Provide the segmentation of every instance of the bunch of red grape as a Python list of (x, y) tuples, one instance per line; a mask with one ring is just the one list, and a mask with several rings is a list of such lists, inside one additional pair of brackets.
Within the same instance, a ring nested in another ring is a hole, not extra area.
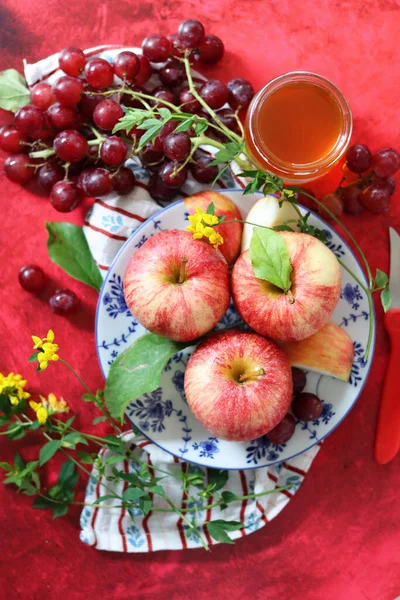
[[(335, 193), (327, 194), (320, 201), (336, 216), (340, 216), (343, 211), (349, 214), (360, 215), (365, 209), (375, 214), (380, 214), (387, 211), (390, 206), (390, 199), (395, 190), (395, 183), (393, 176), (400, 168), (400, 154), (392, 148), (383, 148), (372, 154), (368, 147), (362, 144), (356, 144), (349, 147), (346, 154), (346, 162), (342, 167), (343, 179), (342, 184)], [(319, 212), (325, 217), (324, 211), (322, 208)]]
[[(147, 101), (153, 106), (163, 106), (162, 100), (180, 107), (183, 112), (200, 115), (211, 122), (211, 117), (189, 91), (182, 56), (188, 56), (193, 64), (212, 64), (218, 62), (224, 54), (224, 45), (217, 36), (205, 34), (203, 25), (198, 21), (189, 19), (180, 24), (178, 32), (167, 37), (157, 34), (150, 35), (142, 41), (142, 56), (126, 50), (115, 57), (113, 64), (100, 57), (86, 58), (81, 49), (74, 47), (65, 48), (59, 55), (59, 66), (66, 73), (51, 85), (42, 81), (32, 88), (30, 96), (31, 103), (21, 108), (15, 115), (14, 124), (4, 127), (0, 133), (0, 147), (11, 154), (5, 162), (5, 171), (8, 178), (23, 185), (36, 176), (41, 187), (49, 194), (51, 203), (56, 210), (66, 212), (73, 210), (84, 196), (101, 197), (114, 191), (121, 195), (127, 194), (135, 187), (135, 177), (131, 169), (123, 166), (128, 157), (137, 155), (150, 176), (149, 192), (156, 201), (171, 201), (178, 194), (190, 171), (195, 179), (202, 183), (211, 183), (218, 175), (218, 167), (209, 165), (213, 159), (199, 149), (187, 164), (180, 168), (191, 152), (192, 140), (196, 135), (194, 129), (173, 133), (179, 123), (169, 120), (152, 143), (148, 143), (138, 152), (138, 144), (145, 131), (134, 126), (126, 135), (120, 132), (113, 135), (112, 130), (128, 108), (143, 108), (143, 104), (128, 91), (146, 93), (152, 97)], [(234, 79), (226, 85), (218, 80), (210, 80), (197, 87), (198, 93), (217, 114), (226, 127), (238, 133), (238, 123), (234, 112), (248, 106), (254, 93), (252, 86), (243, 79)], [(206, 134), (223, 141), (223, 136), (209, 126)], [(227, 102), (230, 108), (222, 108)], [(147, 88), (154, 81), (152, 89)], [(33, 159), (28, 153), (36, 155)]]

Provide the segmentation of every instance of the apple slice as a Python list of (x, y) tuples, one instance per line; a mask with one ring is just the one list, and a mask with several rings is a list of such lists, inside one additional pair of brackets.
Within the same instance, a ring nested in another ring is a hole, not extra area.
[(314, 334), (307, 338), (299, 341), (289, 342), (279, 342), (279, 346), (285, 351), (288, 356), (291, 366), (307, 369), (321, 374), (331, 376), (347, 382), (349, 379), (354, 357), (354, 347), (352, 339), (344, 330), (334, 323), (328, 322), (324, 327)]
[[(284, 222), (293, 219), (298, 219), (298, 215), (295, 209), (291, 203), (285, 200), (279, 208), (279, 199), (272, 195), (267, 195), (256, 202), (250, 210), (246, 218), (248, 222), (269, 227), (280, 225)], [(254, 226), (246, 223), (243, 230), (241, 252), (248, 250), (253, 232)], [(296, 231), (298, 231), (296, 224), (294, 223), (289, 225)]]

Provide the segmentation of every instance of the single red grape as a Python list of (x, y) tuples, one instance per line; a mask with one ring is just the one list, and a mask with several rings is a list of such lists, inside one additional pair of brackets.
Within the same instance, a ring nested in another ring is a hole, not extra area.
[(375, 187), (381, 188), (387, 190), (390, 196), (394, 194), (395, 188), (395, 181), (392, 176), (386, 177), (380, 177), (374, 173), (371, 180), (371, 184)]
[(179, 123), (176, 121), (167, 121), (162, 127), (156, 139), (159, 139), (162, 144), (164, 140), (170, 133), (171, 133), (176, 129)]
[(95, 109), (98, 104), (103, 101), (103, 97), (100, 95), (94, 95), (83, 93), (80, 101), (77, 107), (79, 111), (83, 116), (87, 117), (92, 118)]
[(82, 170), (77, 179), (76, 182), (77, 187), (86, 195), (85, 186), (85, 182), (89, 174), (91, 174), (95, 169), (95, 167), (89, 167), (83, 170)]
[(361, 202), (366, 209), (375, 214), (380, 214), (387, 211), (390, 206), (390, 194), (386, 189), (378, 187), (371, 185), (364, 190), (361, 197)]
[(120, 79), (125, 80), (132, 82), (138, 73), (139, 73), (141, 64), (137, 55), (132, 52), (128, 51), (123, 51), (116, 56), (114, 61), (113, 68), (115, 73)]
[(28, 182), (32, 179), (35, 173), (34, 167), (30, 165), (30, 159), (24, 154), (13, 154), (6, 159), (4, 166), (5, 174), (10, 180), (16, 183), (23, 185)]
[(46, 114), (49, 120), (52, 127), (57, 130), (72, 129), (78, 126), (79, 122), (79, 116), (77, 112), (74, 108), (64, 106), (59, 103), (55, 103), (49, 107)]
[(147, 82), (150, 78), (152, 74), (152, 70), (151, 66), (149, 62), (145, 56), (139, 56), (140, 68), (139, 73), (136, 75), (135, 80), (136, 85), (140, 86)]
[(205, 64), (214, 64), (220, 61), (224, 54), (225, 50), (224, 45), (221, 39), (217, 36), (209, 34), (205, 36), (203, 41), (199, 47), (199, 51), (196, 57), (201, 62)]
[(25, 148), (26, 137), (19, 132), (14, 125), (8, 125), (3, 127), (0, 131), (0, 145), (1, 149), (9, 153), (19, 153), (23, 152)]
[(55, 314), (64, 316), (70, 314), (75, 311), (79, 304), (78, 298), (75, 293), (70, 290), (66, 289), (56, 290), (49, 300), (49, 304), (50, 308)]
[(321, 415), (323, 406), (321, 401), (316, 395), (311, 393), (304, 392), (295, 396), (292, 405), (292, 411), (294, 416), (298, 419), (305, 421), (309, 421), (318, 419)]
[(59, 65), (62, 70), (69, 76), (76, 77), (81, 74), (84, 69), (86, 63), (86, 59), (84, 53), (79, 47), (69, 46), (61, 51), (59, 55)]
[(174, 188), (165, 185), (159, 177), (157, 172), (151, 174), (148, 186), (148, 190), (152, 198), (159, 202), (167, 202), (171, 201), (176, 198), (179, 191), (179, 189), (174, 187)]
[(175, 173), (175, 172), (180, 166), (180, 164), (172, 161), (167, 161), (159, 168), (158, 175), (161, 180), (166, 186), (175, 188), (179, 188), (185, 183), (187, 176), (187, 172), (186, 168), (181, 169), (179, 172)]
[(51, 87), (48, 83), (42, 82), (37, 84), (32, 88), (30, 92), (30, 96), (31, 104), (43, 111), (46, 111), (56, 100)]
[(353, 185), (344, 188), (342, 194), (342, 198), (344, 205), (344, 212), (354, 215), (358, 215), (363, 212), (364, 208), (361, 202), (362, 191), (357, 187)]
[(85, 194), (90, 197), (104, 196), (110, 193), (113, 189), (113, 181), (110, 172), (105, 169), (101, 168), (96, 168), (87, 173), (87, 174), (83, 179), (83, 183)]
[(100, 153), (101, 158), (106, 164), (111, 165), (118, 165), (125, 161), (127, 154), (127, 147), (123, 140), (116, 136), (111, 136), (102, 143)]
[[(166, 102), (174, 104), (175, 102), (175, 97), (172, 91), (166, 89), (161, 86), (159, 86), (153, 90), (152, 93), (155, 99), (162, 100), (166, 101)], [(157, 102), (156, 100), (151, 103), (154, 105), (160, 104), (160, 106), (163, 106), (164, 102)]]
[(60, 181), (56, 183), (51, 190), (50, 195), (50, 202), (55, 209), (60, 212), (69, 212), (75, 209), (81, 200), (83, 195), (81, 191), (74, 182), (66, 180), (64, 181)]
[(292, 370), (293, 390), (293, 394), (297, 394), (303, 391), (306, 385), (306, 376), (304, 372), (300, 369), (296, 367), (292, 367), (291, 372)]
[(192, 19), (188, 19), (181, 23), (178, 29), (178, 37), (181, 47), (187, 49), (192, 49), (196, 48), (200, 46), (204, 39), (205, 33), (203, 25), (197, 20)]
[(191, 148), (191, 142), (190, 137), (187, 132), (183, 132), (175, 133), (173, 132), (166, 136), (163, 142), (163, 148), (164, 152), (169, 159), (179, 161), (184, 161), (189, 155)]
[[(343, 201), (338, 195), (334, 193), (329, 193), (331, 194), (326, 194), (322, 197), (320, 201), (334, 216), (338, 217), (342, 214), (343, 210)], [(318, 206), (318, 211), (320, 215), (327, 219), (331, 218), (329, 214), (320, 206)]]
[(162, 84), (168, 88), (169, 87), (173, 88), (181, 85), (185, 77), (185, 70), (182, 62), (177, 61), (170, 58), (165, 65), (159, 70), (158, 74)]
[(216, 178), (218, 176), (219, 170), (217, 165), (210, 166), (210, 164), (213, 160), (213, 158), (208, 156), (207, 154), (201, 151), (197, 151), (194, 156), (193, 159), (194, 162), (190, 164), (191, 171), (194, 178), (201, 183), (207, 184), (213, 182)]
[(293, 416), (288, 413), (278, 425), (266, 434), (267, 439), (272, 443), (278, 445), (284, 444), (293, 436), (295, 429), (296, 422)]
[(111, 132), (119, 120), (124, 114), (123, 109), (117, 101), (110, 99), (106, 99), (99, 103), (96, 107), (93, 114), (93, 119), (95, 124), (100, 128)]
[[(239, 126), (236, 118), (231, 108), (223, 108), (216, 112), (217, 115), (220, 120), (227, 128), (236, 133), (239, 134), (240, 132)], [(216, 131), (215, 129), (215, 133), (217, 133)]]
[(39, 135), (45, 124), (43, 114), (41, 110), (35, 106), (31, 105), (27, 105), (19, 109), (15, 116), (14, 122), (16, 127), (20, 134), (24, 136), (34, 137)]
[(113, 178), (114, 191), (120, 195), (125, 195), (130, 193), (133, 189), (135, 187), (136, 179), (131, 169), (126, 167), (122, 167), (114, 174)]
[(182, 106), (182, 110), (188, 113), (195, 114), (201, 111), (202, 106), (198, 100), (197, 101), (190, 91), (188, 87), (183, 87), (179, 93), (179, 102)]
[(149, 143), (142, 148), (139, 153), (139, 158), (143, 166), (144, 166), (150, 169), (154, 167), (158, 168), (158, 167), (165, 157), (163, 152), (156, 151), (153, 144)]
[(174, 33), (167, 36), (172, 45), (171, 54), (176, 57), (182, 57), (182, 53), (179, 48), (180, 48), (179, 38), (178, 37), (178, 33)]
[(31, 264), (24, 266), (20, 269), (18, 277), (19, 282), (22, 288), (27, 291), (33, 293), (39, 293), (43, 291), (46, 282), (44, 272), (39, 266)]
[(227, 102), (229, 93), (227, 86), (218, 80), (208, 80), (203, 86), (200, 91), (200, 95), (211, 108), (216, 109), (220, 108)]
[(52, 89), (54, 95), (56, 99), (61, 105), (66, 106), (74, 106), (78, 104), (81, 98), (83, 91), (83, 84), (79, 79), (68, 76), (61, 77), (53, 84)]
[(382, 148), (375, 153), (372, 158), (372, 167), (377, 175), (381, 177), (388, 177), (393, 175), (399, 170), (400, 166), (400, 157), (399, 153), (395, 150), (391, 148)]
[(60, 158), (65, 162), (78, 162), (84, 158), (88, 150), (88, 143), (86, 138), (80, 133), (74, 130), (65, 130), (58, 133), (54, 140), (53, 145), (55, 151)]
[(246, 80), (242, 78), (235, 78), (228, 82), (227, 86), (229, 91), (228, 101), (231, 108), (235, 110), (239, 108), (247, 108), (249, 105), (254, 95), (254, 90), (251, 84)]
[(102, 90), (112, 85), (114, 77), (114, 73), (113, 68), (109, 62), (102, 58), (94, 57), (87, 62), (84, 70), (87, 82), (90, 86), (96, 90)]
[(366, 171), (370, 168), (371, 164), (372, 155), (369, 149), (366, 145), (360, 144), (356, 144), (349, 147), (346, 154), (346, 159), (348, 167), (352, 172), (360, 174)]
[(143, 55), (151, 62), (156, 63), (165, 62), (170, 54), (172, 47), (171, 42), (165, 37), (159, 34), (153, 34), (148, 36), (144, 39), (142, 43), (142, 47)]
[(59, 181), (63, 180), (65, 174), (65, 170), (59, 165), (54, 163), (47, 163), (38, 170), (37, 174), (37, 178), (38, 182), (42, 189), (49, 193), (55, 184)]

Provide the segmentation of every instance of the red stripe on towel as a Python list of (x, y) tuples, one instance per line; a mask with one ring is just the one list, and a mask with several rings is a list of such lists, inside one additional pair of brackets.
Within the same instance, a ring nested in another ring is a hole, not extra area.
[[(241, 469), (239, 472), (240, 476), (243, 493), (244, 496), (248, 495), (248, 490), (246, 478), (244, 473)], [(245, 511), (247, 504), (247, 500), (243, 500), (240, 512), (240, 522), (244, 524), (244, 519)], [(244, 528), (240, 530), (242, 536), (246, 535)]]
[(128, 217), (133, 218), (143, 223), (146, 219), (143, 217), (134, 213), (132, 213), (124, 209), (114, 206), (110, 205), (103, 201), (99, 199), (95, 199), (95, 204), (97, 204), (105, 208), (123, 215)]
[(91, 229), (104, 235), (112, 239), (119, 241), (126, 241), (128, 238), (125, 236), (121, 236), (113, 234), (105, 230), (93, 225), (87, 221), (85, 221), (85, 225)]

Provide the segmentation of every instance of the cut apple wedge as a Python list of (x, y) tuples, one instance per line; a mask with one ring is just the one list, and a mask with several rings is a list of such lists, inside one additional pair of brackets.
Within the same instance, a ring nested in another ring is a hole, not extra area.
[(349, 379), (354, 357), (354, 348), (353, 341), (345, 331), (336, 324), (329, 322), (321, 330), (304, 340), (292, 342), (279, 342), (279, 346), (285, 351), (288, 356), (291, 365), (300, 368), (331, 376), (347, 382)]
[[(291, 203), (287, 201), (283, 202), (281, 207), (279, 207), (279, 199), (272, 195), (267, 195), (256, 202), (250, 210), (246, 218), (247, 221), (256, 225), (261, 225), (272, 228), (281, 224), (286, 221), (294, 219), (298, 220), (298, 215), (295, 209)], [(253, 232), (254, 226), (246, 223), (243, 230), (241, 252), (248, 250)], [(298, 231), (297, 224), (293, 223), (289, 225), (296, 231)]]

